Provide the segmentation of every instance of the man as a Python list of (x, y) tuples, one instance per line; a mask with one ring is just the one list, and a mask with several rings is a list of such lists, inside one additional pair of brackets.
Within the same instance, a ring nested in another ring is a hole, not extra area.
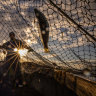
[(14, 32), (10, 32), (9, 35), (10, 39), (11, 40), (5, 43), (1, 46), (0, 45), (1, 50), (2, 48), (6, 50), (7, 52), (5, 64), (2, 66), (4, 72), (2, 73), (6, 72), (5, 76), (6, 75), (8, 71), (9, 74), (8, 75), (12, 74), (11, 75), (11, 77), (9, 75), (10, 78), (10, 80), (12, 76), (12, 79), (14, 74), (14, 76), (16, 81), (19, 81), (17, 80), (22, 81), (21, 79), (22, 75), (21, 77), (20, 65), (19, 60), (20, 62), (20, 54), (19, 56), (18, 52), (15, 51), (15, 49), (26, 48), (30, 50), (31, 48), (32, 47), (28, 47), (25, 43), (20, 40), (16, 39), (15, 36)]

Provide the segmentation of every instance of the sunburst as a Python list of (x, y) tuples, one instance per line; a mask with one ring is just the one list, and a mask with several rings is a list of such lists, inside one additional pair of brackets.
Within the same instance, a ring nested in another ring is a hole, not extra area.
[[(13, 44), (10, 42), (14, 46), (14, 48), (12, 48), (13, 50), (10, 51), (10, 50), (6, 50), (12, 53), (11, 54), (9, 54), (7, 56), (11, 56), (9, 59), (5, 61), (5, 64), (10, 61), (13, 60), (12, 63), (10, 65), (7, 70), (6, 73), (8, 73), (15, 61), (17, 62), (15, 63), (16, 64), (16, 67), (15, 69), (14, 72), (16, 72), (17, 69), (17, 67), (19, 63), (20, 57), (22, 57), (25, 56), (27, 54), (28, 50), (24, 48), (28, 45), (25, 45), (25, 44), (19, 42), (19, 44), (17, 44), (16, 40), (15, 43), (16, 45)], [(14, 59), (14, 60), (13, 59)], [(17, 60), (18, 59), (18, 60)], [(16, 60), (17, 60), (17, 61)], [(6, 75), (7, 75), (7, 74)]]

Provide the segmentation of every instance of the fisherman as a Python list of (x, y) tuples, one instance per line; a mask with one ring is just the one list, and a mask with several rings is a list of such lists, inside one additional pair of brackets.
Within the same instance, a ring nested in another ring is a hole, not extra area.
[[(3, 71), (6, 71), (6, 70), (10, 72), (8, 72), (9, 74), (7, 75), (13, 74), (12, 77), (14, 75), (15, 76), (15, 80), (18, 82), (21, 82), (22, 80), (21, 81), (22, 77), (21, 79), (22, 75), (21, 77), (20, 65), (20, 61), (19, 63), (20, 59), (20, 53), (19, 55), (17, 51), (16, 53), (16, 49), (25, 48), (29, 50), (30, 50), (31, 47), (28, 47), (25, 43), (20, 40), (15, 38), (15, 33), (14, 32), (10, 32), (9, 35), (10, 39), (11, 40), (5, 43), (1, 46), (0, 45), (0, 49), (5, 49), (7, 52), (5, 63), (3, 66), (3, 70), (4, 69)], [(5, 75), (8, 73), (3, 74)]]

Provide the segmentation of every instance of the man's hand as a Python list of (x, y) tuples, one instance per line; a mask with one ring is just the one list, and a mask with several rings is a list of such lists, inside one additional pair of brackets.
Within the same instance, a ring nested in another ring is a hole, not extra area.
[(3, 53), (6, 54), (6, 52), (7, 51), (3, 50)]
[(34, 50), (30, 47), (27, 47), (28, 51), (28, 52), (32, 52)]

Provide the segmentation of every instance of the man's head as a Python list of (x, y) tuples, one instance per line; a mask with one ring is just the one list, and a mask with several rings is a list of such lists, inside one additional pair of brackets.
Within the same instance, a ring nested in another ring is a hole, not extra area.
[(13, 40), (15, 39), (15, 33), (14, 32), (10, 32), (9, 35), (10, 39)]

